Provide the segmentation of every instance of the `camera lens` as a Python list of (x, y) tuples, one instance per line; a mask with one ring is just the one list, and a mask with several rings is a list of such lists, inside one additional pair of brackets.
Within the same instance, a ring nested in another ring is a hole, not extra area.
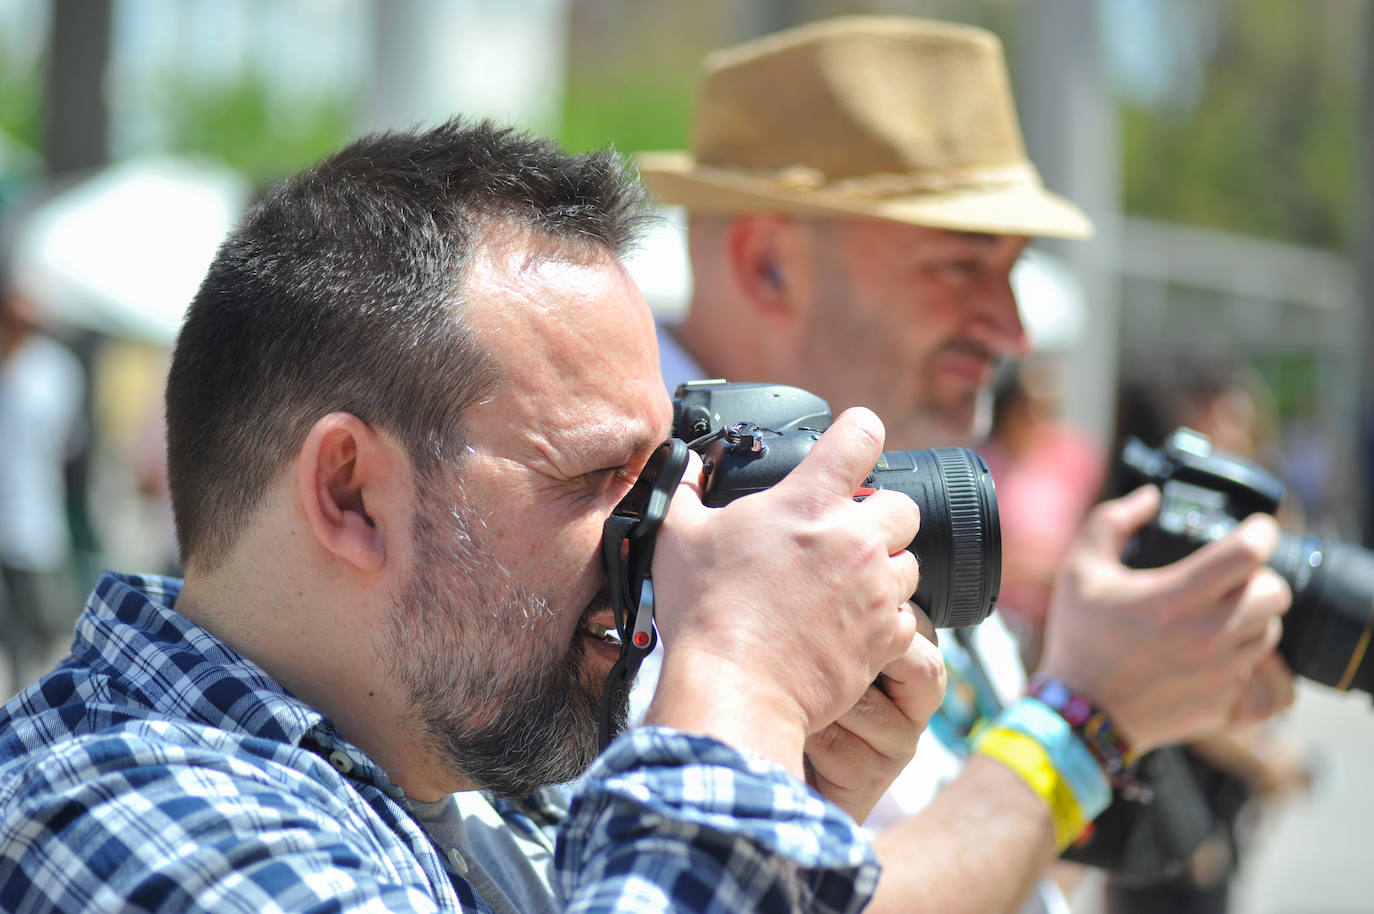
[(919, 533), (909, 548), (920, 559), (920, 581), (914, 599), (938, 628), (976, 626), (993, 611), (1000, 587), (1002, 557), (1000, 527), (995, 488), (990, 471), (980, 454), (964, 448), (938, 448), (925, 450), (884, 452), (871, 477), (873, 487), (899, 490), (917, 502), (921, 517)]
[(1269, 564), (1287, 580), (1293, 592), (1293, 604), (1284, 619), (1280, 651), (1295, 672), (1317, 682), (1344, 690), (1354, 688), (1374, 695), (1374, 661), (1370, 649), (1371, 631), (1374, 627), (1374, 553), (1352, 544), (1285, 532)]

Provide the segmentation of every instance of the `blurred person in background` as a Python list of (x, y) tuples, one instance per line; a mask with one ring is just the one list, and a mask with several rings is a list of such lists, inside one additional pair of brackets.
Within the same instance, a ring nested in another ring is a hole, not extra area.
[[(796, 385), (820, 395), (836, 411), (864, 403), (884, 418), (891, 450), (977, 444), (986, 432), (987, 395), (1000, 361), (1026, 356), (1029, 346), (1010, 283), (1010, 272), (1031, 236), (1087, 237), (1091, 223), (1076, 206), (1046, 191), (1024, 150), (1000, 42), (981, 28), (893, 17), (851, 17), (802, 26), (711, 54), (705, 64), (690, 152), (641, 154), (640, 171), (661, 202), (686, 208), (693, 297), (682, 323), (659, 328), (665, 383), (712, 377)], [(1272, 518), (1252, 518), (1227, 537), (1162, 570), (1135, 571), (1119, 563), (1120, 548), (1156, 511), (1159, 492), (1148, 488), (1094, 509), (1062, 563), (1049, 602), (1042, 656), (1029, 692), (1016, 648), (996, 621), (940, 637), (950, 681), (943, 705), (915, 757), (867, 817), (886, 870), (871, 911), (1064, 910), (1064, 899), (1043, 877), (1058, 851), (1078, 840), (1116, 786), (1129, 782), (1132, 753), (1270, 713), (1292, 701), (1292, 677), (1274, 651), (1289, 596), (1285, 583), (1262, 566), (1278, 536)], [(856, 768), (890, 766), (875, 733), (855, 731), (849, 741)], [(1104, 726), (1085, 736), (1083, 707)], [(855, 775), (817, 771), (819, 783)]]
[(86, 433), (83, 410), (84, 370), (76, 356), (56, 340), (40, 332), (35, 305), (11, 285), (5, 257), (0, 257), (0, 441), (5, 445), (0, 470), (0, 628), (8, 661), (8, 695), (48, 663), (54, 650), (65, 642), (75, 617), (79, 591), (75, 583), (67, 497), (67, 472), (85, 445)]
[(1315, 391), (1308, 390), (1301, 393), (1291, 415), (1286, 416), (1276, 446), (1275, 468), (1293, 496), (1290, 508), (1301, 513), (1305, 527), (1319, 534), (1349, 540), (1370, 542), (1362, 528), (1360, 507), (1366, 500), (1363, 494), (1369, 485), (1356, 463), (1358, 449), (1354, 445), (1354, 436), (1349, 431), (1322, 418)]
[[(1208, 835), (1179, 874), (1153, 882), (1114, 878), (1107, 882), (1107, 908), (1113, 914), (1149, 914), (1156, 911), (1215, 914), (1229, 910), (1233, 882), (1249, 844), (1259, 837), (1256, 825), (1265, 805), (1309, 789), (1312, 779), (1310, 761), (1278, 720), (1267, 720), (1209, 735), (1183, 746), (1187, 775), (1206, 805), (1193, 815), (1210, 820)], [(1272, 468), (1278, 460), (1276, 408), (1272, 391), (1256, 367), (1226, 352), (1206, 349), (1158, 356), (1123, 371), (1114, 456), (1129, 436), (1157, 449), (1176, 428), (1187, 427), (1208, 437), (1215, 449)], [(1302, 528), (1302, 505), (1287, 492), (1276, 516), (1286, 529)]]
[(1204, 348), (1199, 350), (1154, 354), (1123, 366), (1115, 436), (1118, 447), (1127, 437), (1136, 437), (1151, 447), (1160, 447), (1166, 435), (1183, 425), (1206, 434), (1217, 449), (1272, 467), (1278, 458), (1278, 423), (1273, 393), (1256, 368), (1235, 355), (1218, 349)]
[(1087, 433), (1061, 418), (1060, 409), (1064, 394), (1061, 371), (1062, 353), (1035, 351), (1022, 360), (1005, 365), (994, 387), (989, 435), (979, 449), (987, 461), (996, 483), (1003, 548), (1003, 573), (998, 614), (1015, 636), (1025, 668), (1034, 670), (1038, 663), (1046, 614), (1056, 576), (1090, 509), (1099, 499), (1105, 477), (1105, 454)]

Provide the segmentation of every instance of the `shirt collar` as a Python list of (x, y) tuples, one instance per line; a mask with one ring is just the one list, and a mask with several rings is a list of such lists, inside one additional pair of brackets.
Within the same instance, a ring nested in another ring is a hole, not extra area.
[(151, 575), (125, 575), (106, 571), (100, 578), (76, 626), (72, 656), (95, 675), (107, 679), (110, 689), (136, 698), (149, 709), (167, 717), (310, 749), (334, 762), (339, 752), (350, 758), (349, 773), (375, 782), (389, 793), (395, 790), (388, 777), (359, 749), (343, 739), (327, 716), (295, 697), (255, 663), (174, 609), (183, 584), (180, 579)]

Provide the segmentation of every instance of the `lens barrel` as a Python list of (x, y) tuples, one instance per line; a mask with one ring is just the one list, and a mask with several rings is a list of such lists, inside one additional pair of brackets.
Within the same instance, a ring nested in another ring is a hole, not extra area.
[(1269, 565), (1289, 582), (1294, 602), (1284, 618), (1280, 650), (1295, 673), (1340, 690), (1357, 689), (1374, 695), (1374, 661), (1370, 644), (1374, 623), (1374, 553), (1352, 544), (1284, 531)]
[(873, 487), (901, 491), (913, 499), (920, 509), (920, 530), (909, 548), (920, 560), (921, 574), (915, 601), (939, 628), (974, 626), (982, 622), (994, 609), (1000, 588), (1002, 561), (1000, 525), (994, 482), (986, 462), (974, 451), (963, 448), (938, 448), (934, 449), (884, 452), (871, 476)]

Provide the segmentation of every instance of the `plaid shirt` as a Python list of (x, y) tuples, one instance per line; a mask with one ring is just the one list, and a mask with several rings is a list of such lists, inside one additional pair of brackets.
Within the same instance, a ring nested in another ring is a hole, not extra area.
[[(470, 864), (436, 849), (408, 811), (403, 793), (369, 757), (340, 736), (328, 718), (289, 695), (261, 669), (171, 609), (181, 586), (175, 579), (104, 575), (78, 623), (71, 656), (0, 709), (0, 911), (282, 911), (492, 911), (461, 874)], [(624, 733), (596, 762), (557, 831), (555, 883), (568, 909), (582, 911), (858, 911), (877, 883), (877, 862), (849, 819), (781, 770), (712, 741), (656, 727)], [(497, 805), (512, 829), (541, 827), (509, 803)]]

